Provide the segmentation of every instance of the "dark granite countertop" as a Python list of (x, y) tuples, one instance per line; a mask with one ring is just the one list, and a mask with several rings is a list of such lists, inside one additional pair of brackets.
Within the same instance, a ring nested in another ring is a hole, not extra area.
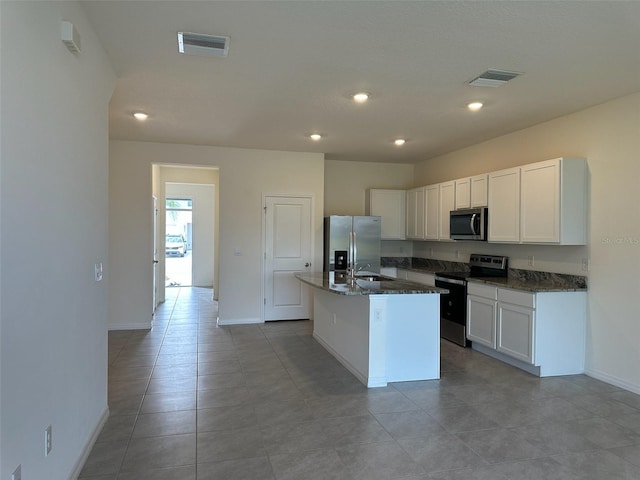
[(334, 293), (344, 295), (365, 295), (388, 294), (433, 294), (448, 293), (448, 290), (437, 287), (432, 287), (410, 281), (381, 276), (379, 281), (366, 281), (362, 279), (357, 279), (353, 285), (346, 279), (346, 274), (333, 272), (325, 273), (296, 273), (295, 277), (306, 284)]
[[(587, 291), (587, 277), (582, 276), (539, 271), (515, 269), (509, 269), (507, 278), (471, 278), (469, 281), (494, 285), (500, 287), (531, 292), (564, 292)], [(466, 263), (417, 258), (383, 257), (382, 262), (383, 267), (392, 267), (424, 273), (434, 273), (446, 271), (469, 271)]]

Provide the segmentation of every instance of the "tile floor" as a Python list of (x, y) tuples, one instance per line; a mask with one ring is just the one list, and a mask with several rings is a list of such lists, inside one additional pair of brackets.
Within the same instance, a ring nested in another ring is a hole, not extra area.
[(473, 351), (446, 342), (442, 344), (442, 379), (433, 381), (398, 383), (383, 389), (367, 389), (312, 339), (311, 321), (269, 323), (264, 325), (217, 327), (217, 311), (209, 290), (194, 288), (167, 289), (167, 301), (158, 311), (153, 330), (109, 333), (109, 403), (111, 414), (82, 471), (81, 480), (145, 480), (382, 479), (501, 480), (512, 479), (575, 480), (640, 480), (640, 396), (584, 376), (539, 379)]

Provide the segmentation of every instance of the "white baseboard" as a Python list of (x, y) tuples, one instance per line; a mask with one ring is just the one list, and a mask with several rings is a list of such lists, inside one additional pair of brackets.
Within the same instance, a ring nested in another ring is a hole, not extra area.
[(640, 385), (636, 384), (623, 380), (611, 375), (592, 369), (586, 369), (585, 374), (591, 377), (621, 388), (627, 390), (636, 394), (640, 394)]
[(84, 448), (77, 462), (76, 463), (69, 480), (76, 480), (79, 476), (90, 453), (104, 425), (109, 417), (109, 409), (108, 405), (103, 412), (92, 434)]
[(264, 323), (260, 318), (256, 317), (250, 317), (248, 318), (238, 318), (224, 319), (218, 318), (217, 325), (234, 325), (255, 324), (262, 324)]
[(108, 329), (109, 331), (126, 330), (148, 330), (152, 328), (154, 322), (141, 322), (139, 323), (127, 323), (109, 324)]

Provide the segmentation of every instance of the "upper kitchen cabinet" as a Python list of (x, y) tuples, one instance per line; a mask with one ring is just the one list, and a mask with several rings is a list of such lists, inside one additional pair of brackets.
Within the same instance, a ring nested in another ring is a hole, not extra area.
[(477, 175), (470, 178), (470, 207), (484, 207), (488, 205), (488, 174), (480, 174), (482, 175)]
[(406, 191), (406, 238), (418, 240), (423, 240), (425, 236), (425, 222), (426, 218), (425, 207), (425, 194), (426, 186), (412, 189)]
[(466, 178), (455, 180), (455, 209), (470, 208), (471, 204), (471, 187), (470, 178)]
[(488, 226), (488, 241), (493, 242), (516, 243), (520, 243), (520, 168), (513, 168), (490, 173), (488, 176), (488, 211), (489, 217)]
[(587, 243), (586, 233), (587, 217), (587, 167), (585, 158), (558, 158), (521, 167), (520, 211), (521, 223), (520, 234), (522, 243), (558, 244), (569, 245), (583, 245)]
[(578, 245), (587, 244), (587, 167), (585, 159), (575, 158), (560, 158), (526, 165), (521, 167), (489, 173), (489, 235), (487, 239), (491, 242)]
[(483, 174), (467, 178), (459, 179), (455, 181), (455, 210), (460, 209), (478, 207), (483, 207), (487, 206), (487, 186), (488, 174)]
[(405, 221), (406, 197), (405, 190), (379, 189), (369, 189), (366, 198), (365, 210), (367, 215), (381, 216), (381, 240), (402, 240), (406, 239), (405, 226)]
[(451, 181), (439, 184), (439, 230), (438, 239), (446, 241), (450, 240), (450, 211), (455, 210), (455, 181)]
[(425, 231), (424, 240), (439, 240), (439, 199), (440, 189), (438, 184), (425, 187), (425, 212), (426, 216), (425, 221)]

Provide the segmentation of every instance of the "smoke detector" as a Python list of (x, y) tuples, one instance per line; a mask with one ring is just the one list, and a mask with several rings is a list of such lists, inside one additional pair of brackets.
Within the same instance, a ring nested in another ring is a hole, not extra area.
[(483, 87), (498, 87), (503, 85), (507, 82), (520, 75), (520, 72), (493, 69), (489, 69), (469, 82), (468, 84), (472, 86)]
[(220, 57), (227, 57), (228, 53), (230, 38), (225, 36), (217, 36), (184, 32), (177, 32), (179, 53), (194, 55)]

